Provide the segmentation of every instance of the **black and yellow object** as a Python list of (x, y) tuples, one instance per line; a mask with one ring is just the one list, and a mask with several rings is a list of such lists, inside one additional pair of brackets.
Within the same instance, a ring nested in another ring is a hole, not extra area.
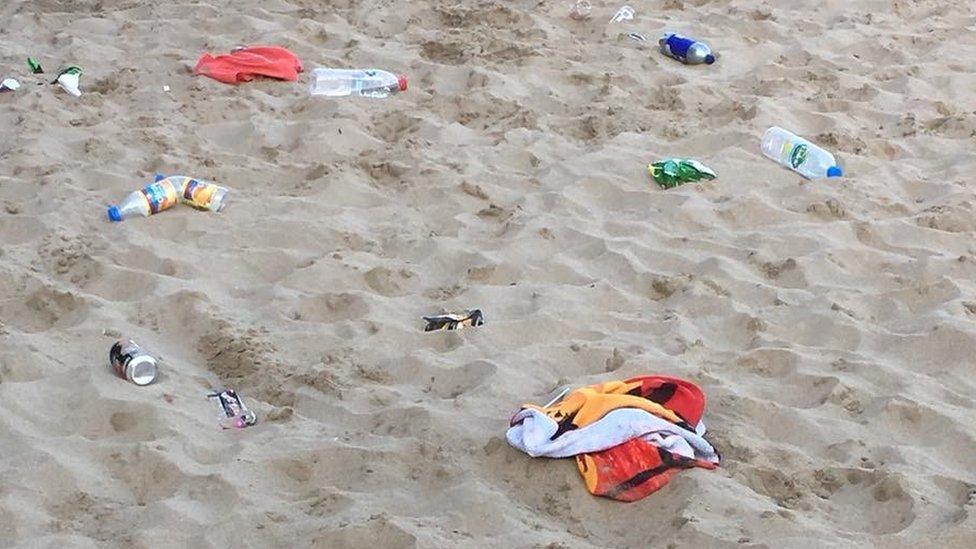
[(423, 318), (426, 322), (425, 331), (450, 330), (459, 330), (468, 327), (480, 326), (484, 324), (484, 317), (480, 309), (473, 309), (455, 313), (450, 313), (433, 316), (424, 316)]

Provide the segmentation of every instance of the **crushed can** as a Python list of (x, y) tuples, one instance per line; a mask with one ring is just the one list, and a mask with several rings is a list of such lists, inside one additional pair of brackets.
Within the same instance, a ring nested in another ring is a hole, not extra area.
[(137, 385), (144, 386), (152, 383), (157, 378), (157, 363), (156, 359), (144, 351), (133, 340), (120, 340), (114, 344), (110, 350), (110, 362), (118, 376), (128, 380)]
[(245, 406), (242, 400), (234, 390), (226, 389), (211, 392), (206, 396), (214, 401), (218, 408), (218, 423), (222, 429), (241, 429), (256, 424), (256, 414)]
[(454, 313), (449, 313), (433, 316), (425, 316), (422, 318), (426, 321), (425, 332), (441, 330), (460, 330), (466, 327), (480, 326), (484, 324), (484, 317), (480, 309), (472, 309)]

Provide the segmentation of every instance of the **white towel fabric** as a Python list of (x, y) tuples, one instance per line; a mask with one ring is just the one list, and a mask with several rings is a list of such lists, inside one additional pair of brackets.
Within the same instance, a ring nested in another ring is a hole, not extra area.
[[(533, 409), (521, 409), (512, 419), (513, 424), (505, 434), (509, 444), (533, 457), (563, 458), (581, 454), (601, 451), (616, 446), (634, 438), (642, 437), (664, 448), (687, 457), (702, 459), (718, 463), (719, 457), (713, 446), (698, 433), (687, 430), (643, 410), (635, 408), (621, 408), (610, 412), (598, 421), (584, 427), (564, 432), (553, 441), (552, 437), (558, 430), (557, 422), (543, 413)], [(695, 429), (704, 433), (704, 424), (700, 423)]]

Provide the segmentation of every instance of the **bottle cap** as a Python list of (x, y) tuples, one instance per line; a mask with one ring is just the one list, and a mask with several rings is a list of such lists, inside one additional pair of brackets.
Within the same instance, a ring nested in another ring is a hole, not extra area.
[(408, 83), (406, 75), (400, 75), (398, 76), (398, 80), (399, 90), (402, 91), (406, 91), (408, 86)]
[(838, 166), (833, 166), (827, 169), (827, 177), (842, 177), (843, 173), (842, 169)]
[(705, 58), (705, 63), (710, 65), (714, 63), (715, 59), (714, 55), (710, 54), (708, 54)]
[(117, 206), (110, 206), (107, 211), (110, 221), (115, 222), (121, 222), (123, 219), (121, 212)]

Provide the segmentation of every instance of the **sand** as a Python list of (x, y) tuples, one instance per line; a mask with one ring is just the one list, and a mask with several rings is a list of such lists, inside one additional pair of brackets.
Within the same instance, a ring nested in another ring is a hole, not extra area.
[[(12, 1), (0, 5), (3, 76), (17, 76), (25, 87), (0, 96), (0, 518), (0, 545), (19, 547), (791, 547), (972, 547), (976, 538), (976, 357), (976, 259), (974, 15), (969, 1), (634, 1), (636, 20), (608, 25), (619, 3), (596, 0), (590, 21), (569, 20), (569, 1), (74, 0)], [(503, 441), (508, 418), (522, 402), (542, 402), (558, 388), (647, 373), (683, 376), (700, 384), (709, 398), (705, 420), (725, 462), (717, 471), (690, 470), (646, 500), (626, 505), (588, 495), (571, 460), (529, 459)], [(410, 90), (386, 101), (311, 98), (306, 82), (257, 81), (236, 87), (189, 74), (198, 56), (256, 42), (287, 46), (311, 67), (382, 67), (409, 75)], [(227, 210), (215, 215), (182, 208), (112, 226), (104, 209), (160, 172), (190, 175), (231, 187)], [(771, 124), (786, 127), (835, 151), (849, 178), (808, 182), (760, 156), (759, 137)], [(111, 375), (106, 354), (119, 334), (128, 334), (162, 359), (159, 382), (141, 389)], [(662, 191), (651, 183), (644, 166), (665, 156), (694, 157), (719, 172), (718, 180)], [(686, 67), (655, 52), (652, 40), (667, 29), (708, 41), (721, 56), (712, 67)], [(260, 415), (253, 429), (219, 432), (207, 389), (233, 386)], [(482, 307), (488, 324), (461, 332), (423, 333), (421, 315), (468, 307)], [(85, 68), (78, 100), (25, 74), (29, 54), (50, 72), (69, 62)], [(633, 30), (651, 37), (645, 45), (626, 37)]]

